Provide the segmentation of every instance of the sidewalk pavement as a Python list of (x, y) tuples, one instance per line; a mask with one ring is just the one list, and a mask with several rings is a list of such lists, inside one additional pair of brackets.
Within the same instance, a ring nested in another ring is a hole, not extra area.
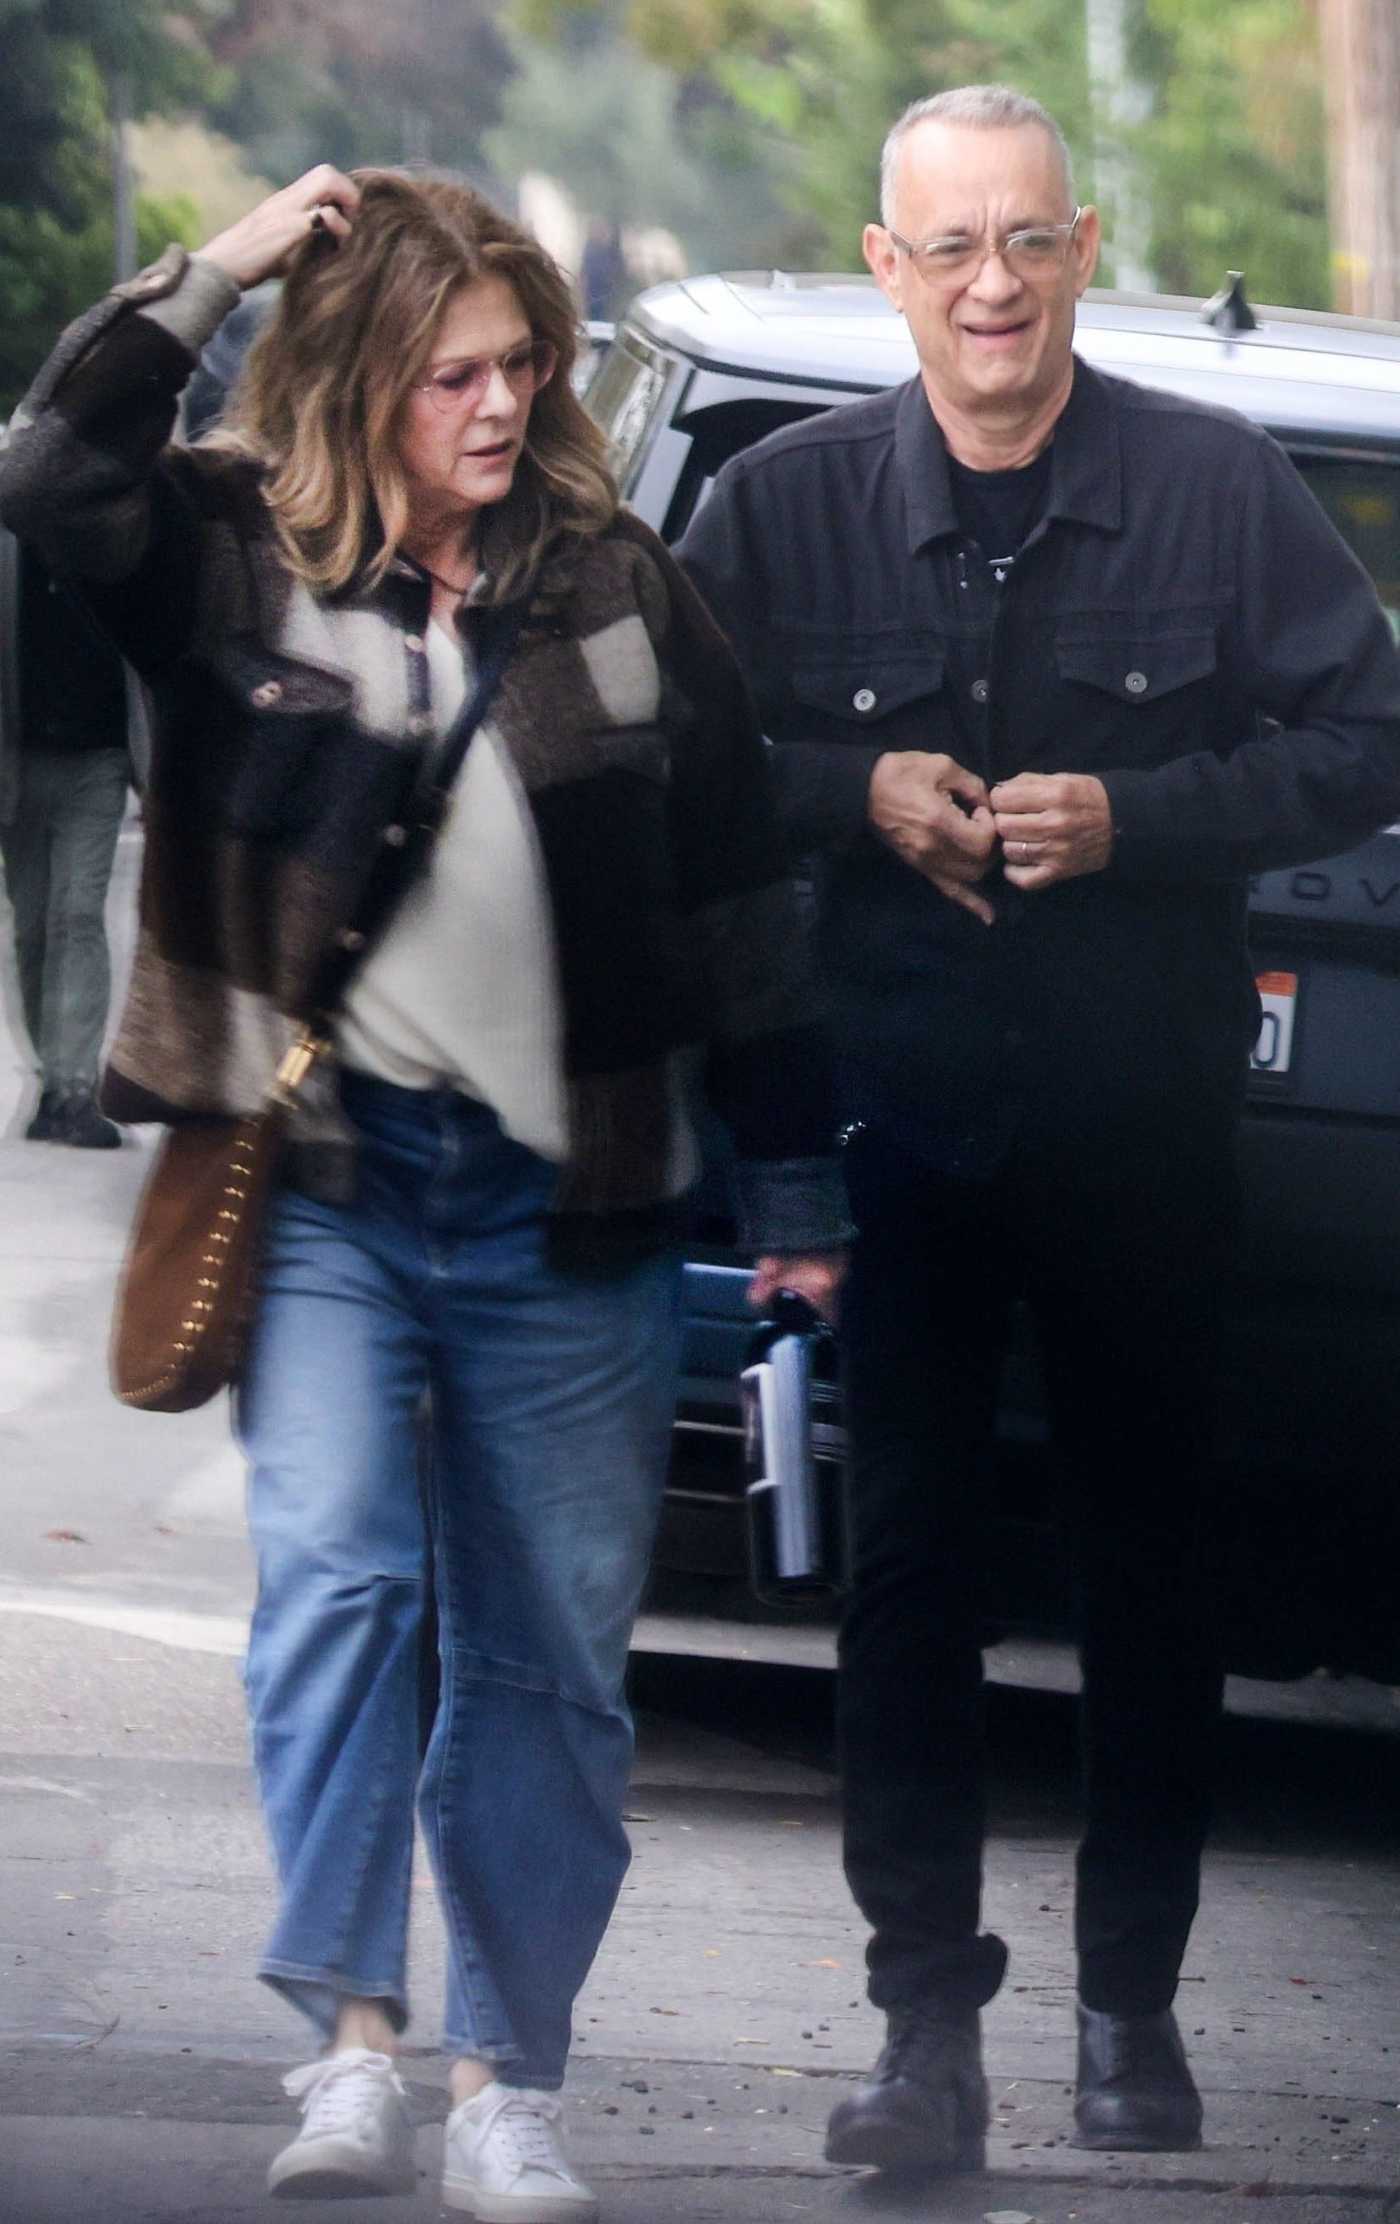
[[(1326, 2136), (1300, 2156), (1290, 2105), (1241, 2097), (1212, 2109), (1210, 2147), (1199, 2156), (1102, 2158), (1074, 2154), (1062, 2145), (1062, 2090), (1022, 2081), (1001, 2097), (988, 2174), (903, 2189), (820, 2164), (821, 2127), (840, 2080), (766, 2065), (738, 2078), (714, 2065), (615, 2060), (586, 2066), (572, 2081), (568, 2117), (571, 2151), (600, 2196), (604, 2224), (781, 2224), (790, 2219), (946, 2224), (1272, 2224), (1393, 2224), (1395, 2174), (1355, 2136), (1344, 2160)], [(247, 2220), (326, 2215), (325, 2203), (273, 2202), (261, 2190), (267, 2160), (286, 2136), (287, 2108), (263, 2069), (232, 2062), (135, 2055), (56, 2061), (28, 2052), (0, 2063), (15, 2110), (3, 2120), (4, 2216), (14, 2224), (73, 2224), (92, 2215), (106, 2224), (249, 2224)], [(440, 2079), (411, 2062), (406, 2075), (419, 2123), (419, 2195), (353, 2203), (353, 2218), (397, 2224), (437, 2212), (438, 2124), (446, 2105)]]
[[(740, 1741), (646, 1718), (628, 1817), (636, 1857), (614, 1924), (581, 2001), (566, 2103), (572, 2150), (601, 2195), (605, 2224), (780, 2224), (787, 2219), (899, 2219), (935, 2224), (1391, 2224), (1400, 2219), (1400, 2048), (1394, 1863), (1361, 1859), (1350, 1841), (1275, 1850), (1238, 1823), (1214, 1857), (1179, 2007), (1207, 2107), (1207, 2146), (1195, 2156), (1120, 2157), (1079, 2154), (1068, 2145), (1072, 2040), (1068, 1899), (1071, 1853), (1065, 1810), (1032, 1787), (1014, 1791), (989, 1849), (988, 1916), (1013, 1940), (1012, 1974), (984, 2020), (994, 2112), (987, 2174), (894, 2191), (821, 2163), (822, 2128), (833, 2100), (872, 2058), (880, 2033), (861, 1984), (861, 1928), (840, 1884), (834, 1787), (819, 1769), (753, 1752)], [(299, 2046), (295, 2028), (248, 1973), (271, 1903), (257, 1817), (241, 1759), (232, 1662), (188, 1656), (175, 1663), (187, 1719), (171, 1756), (138, 1687), (121, 1750), (99, 1721), (93, 1752), (56, 1758), (49, 1720), (1, 1735), (0, 1866), (7, 1911), (0, 2039), (0, 2217), (8, 2224), (246, 2223), (302, 2210), (264, 2195), (263, 2171), (295, 2120), (278, 2077)], [(354, 2217), (397, 2224), (437, 2211), (434, 2177), (447, 2071), (439, 2056), (415, 2046), (403, 2062), (421, 2128), (419, 2197), (355, 2204)], [(105, 1635), (8, 1618), (0, 1636), (87, 1653), (81, 1683), (102, 1681)], [(420, 1875), (415, 1913), (414, 2000), (430, 2007), (441, 1984), (441, 1948)], [(58, 1653), (41, 1663), (48, 1688), (61, 1684)]]

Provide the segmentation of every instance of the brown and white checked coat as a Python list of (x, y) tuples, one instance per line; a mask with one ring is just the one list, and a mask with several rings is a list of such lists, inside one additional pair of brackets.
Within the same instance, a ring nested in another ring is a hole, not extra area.
[[(193, 368), (193, 346), (143, 309), (200, 287), (202, 268), (173, 250), (70, 327), (18, 413), (0, 467), (0, 516), (59, 572), (83, 581), (92, 606), (148, 685), (155, 722), (137, 964), (103, 1090), (115, 1117), (172, 1120), (255, 1108), (288, 1044), (318, 958), (345, 923), (430, 723), (422, 636), (428, 617), (426, 582), (404, 565), (373, 590), (316, 598), (286, 568), (250, 463), (169, 443), (180, 391)], [(562, 540), (538, 576), (525, 631), (491, 713), (533, 810), (551, 907), (562, 994), (570, 1150), (556, 1198), (560, 1221), (600, 1232), (665, 1225), (664, 1175), (687, 1076), (703, 1065), (711, 1098), (735, 1135), (746, 1235), (759, 1248), (789, 1251), (833, 1246), (846, 1231), (832, 1149), (833, 1099), (755, 718), (727, 645), (656, 537), (626, 514), (600, 536)], [(300, 1116), (301, 1166), (319, 1166), (326, 1188), (341, 1187), (351, 1146), (327, 1074)]]

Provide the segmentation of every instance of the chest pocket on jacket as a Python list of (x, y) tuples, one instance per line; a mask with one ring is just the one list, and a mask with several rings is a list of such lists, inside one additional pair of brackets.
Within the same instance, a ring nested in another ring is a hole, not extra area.
[(241, 642), (224, 645), (203, 676), (202, 721), (210, 806), (217, 820), (240, 836), (276, 844), (296, 840), (312, 825), (335, 816), (338, 796), (351, 769), (345, 760), (355, 752), (349, 680)]
[(1063, 687), (1055, 719), (1057, 755), (1069, 750), (1076, 770), (1088, 772), (1126, 765), (1149, 766), (1162, 763), (1209, 738), (1215, 699), (1216, 646), (1211, 632), (1152, 638), (1139, 634), (1056, 641), (1054, 656)]
[(888, 747), (890, 738), (888, 723), (906, 712), (911, 731), (910, 746), (917, 745), (912, 734), (920, 725), (920, 714), (943, 689), (944, 665), (941, 655), (930, 654), (911, 661), (848, 654), (839, 662), (797, 664), (790, 680), (795, 701), (829, 721), (832, 738), (859, 739), (862, 727), (878, 734)]
[(1208, 678), (1217, 667), (1214, 636), (1205, 632), (1196, 635), (1156, 639), (1121, 637), (1059, 641), (1054, 652), (1061, 678), (1112, 696), (1120, 704), (1130, 706), (1155, 703), (1194, 682)]

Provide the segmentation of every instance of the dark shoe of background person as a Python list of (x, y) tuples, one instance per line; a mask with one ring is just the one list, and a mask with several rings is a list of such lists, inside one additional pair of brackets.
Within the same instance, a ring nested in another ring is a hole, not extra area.
[(1188, 2067), (1174, 2015), (1169, 2011), (1123, 2017), (1078, 2006), (1079, 2034), (1074, 2146), (1099, 2151), (1178, 2152), (1197, 2150), (1201, 2143), (1202, 2103)]
[(25, 1130), (25, 1137), (29, 1140), (56, 1141), (61, 1139), (61, 1126), (62, 1094), (57, 1089), (43, 1088), (35, 1110)]
[(119, 1126), (101, 1113), (90, 1091), (79, 1091), (65, 1098), (57, 1114), (54, 1139), (74, 1147), (90, 1149), (113, 1149), (121, 1146), (122, 1136)]
[(871, 2074), (831, 2112), (824, 2154), (829, 2162), (866, 2165), (891, 2173), (914, 2175), (983, 2170), (989, 2097), (982, 2068), (979, 2011), (926, 2002), (889, 2010), (886, 2043)]

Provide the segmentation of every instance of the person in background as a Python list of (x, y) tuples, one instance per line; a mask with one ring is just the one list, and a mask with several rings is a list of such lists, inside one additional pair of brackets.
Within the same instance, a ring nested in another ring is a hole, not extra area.
[(25, 1131), (28, 1139), (91, 1149), (116, 1148), (122, 1133), (99, 1109), (94, 1098), (112, 985), (104, 907), (133, 769), (133, 722), (140, 717), (120, 656), (79, 598), (9, 533), (0, 532), (0, 855), (11, 912), (23, 1016), (39, 1078), (39, 1098)]
[(186, 440), (192, 444), (216, 427), (240, 373), (250, 346), (274, 309), (279, 289), (275, 280), (249, 290), (225, 318), (203, 350), (181, 400), (180, 426)]
[(841, 1640), (840, 1713), (848, 1879), (870, 1924), (870, 1997), (887, 2014), (888, 2040), (874, 2071), (830, 2116), (831, 2160), (936, 2171), (978, 2167), (988, 2123), (979, 2016), (1002, 1982), (1008, 1951), (979, 1916), (985, 1815), (982, 1644), (989, 1623), (993, 1432), (1013, 1305), (1026, 1302), (1038, 1333), (1080, 1597), (1086, 1823), (1077, 1869), (1078, 2056), (1074, 2138), (1085, 2148), (1186, 2149), (1199, 2143), (1203, 2113), (1171, 2009), (1199, 1892), (1222, 1676), (1206, 1526), (1222, 1294), (1236, 1213), (1235, 1143), (1259, 1010), (1245, 940), (1247, 876), (1346, 849), (1400, 812), (1400, 661), (1370, 583), (1275, 442), (1240, 418), (1096, 372), (1072, 352), (1076, 305), (1096, 267), (1098, 217), (1075, 200), (1064, 139), (1044, 108), (1009, 88), (981, 85), (918, 101), (890, 131), (865, 255), (918, 351), (912, 380), (777, 433), (725, 466), (679, 553), (741, 654), (768, 733), (791, 850), (816, 858), (819, 945), (833, 1004), (857, 1241), (843, 1317), (857, 1565)]
[[(281, 1907), (259, 1971), (310, 2023), (325, 2050), (286, 2079), (304, 2122), (269, 2172), (277, 2195), (394, 2193), (414, 2186), (412, 2130), (394, 2057), (410, 2011), (404, 1974), (416, 1796), (450, 1939), (445, 2044), (453, 2063), (441, 2193), (447, 2206), (506, 2224), (593, 2218), (598, 2204), (567, 2159), (558, 2123), (572, 2012), (630, 1858), (621, 1813), (632, 1747), (623, 1670), (663, 1487), (678, 1359), (681, 1230), (698, 1160), (691, 1099), (701, 1082), (733, 1131), (757, 1303), (787, 1284), (830, 1309), (848, 1230), (834, 1147), (833, 1096), (757, 727), (733, 657), (660, 542), (619, 508), (598, 435), (570, 389), (576, 317), (564, 277), (533, 238), (453, 179), (317, 167), (190, 256), (174, 248), (66, 334), (23, 406), (0, 472), (0, 512), (71, 573), (147, 681), (156, 710), (140, 938), (132, 991), (104, 1084), (114, 1109), (169, 1120), (256, 1109), (296, 1031), (297, 995), (345, 924), (376, 854), (401, 843), (404, 769), (442, 737), (507, 624), (524, 621), (490, 710), (457, 778), (431, 861), (356, 974), (296, 1119), (266, 1238), (250, 1353), (236, 1399), (259, 1581), (246, 1665), (260, 1791), (281, 1877)], [(284, 280), (217, 436), (170, 445), (181, 387), (244, 289)], [(425, 1758), (419, 1753), (418, 1652), (428, 1558), (416, 1452), (422, 1400), (430, 1403), (429, 1515), (442, 1674)]]
[(619, 226), (605, 218), (596, 217), (590, 221), (582, 255), (580, 278), (586, 319), (597, 321), (606, 321), (618, 315), (626, 288), (628, 275)]

